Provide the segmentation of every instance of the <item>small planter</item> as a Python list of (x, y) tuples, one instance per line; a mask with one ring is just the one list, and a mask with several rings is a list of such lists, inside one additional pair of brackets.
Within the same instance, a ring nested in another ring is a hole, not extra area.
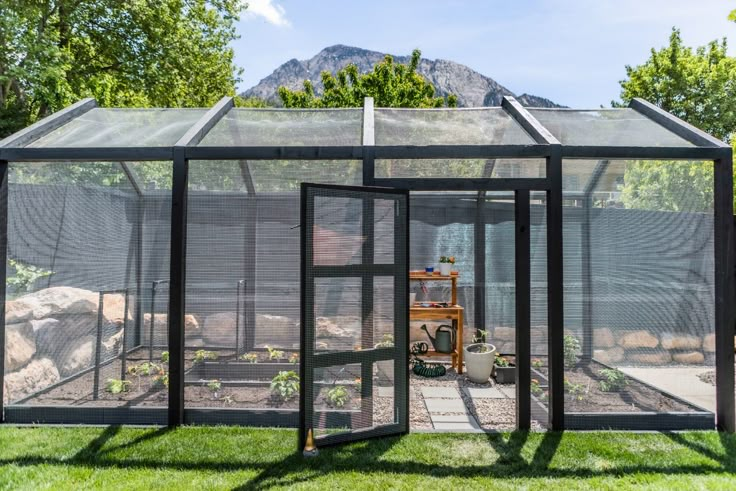
[(516, 369), (515, 365), (510, 363), (509, 366), (503, 367), (496, 365), (494, 367), (494, 375), (495, 379), (498, 384), (516, 384)]
[(451, 272), (452, 267), (452, 263), (440, 263), (439, 267), (440, 271), (441, 276), (449, 276)]
[[(494, 345), (486, 343), (477, 343), (469, 345), (464, 348), (464, 355), (467, 375), (471, 382), (483, 384), (488, 382), (493, 370), (496, 350)], [(481, 352), (484, 346), (487, 351)]]

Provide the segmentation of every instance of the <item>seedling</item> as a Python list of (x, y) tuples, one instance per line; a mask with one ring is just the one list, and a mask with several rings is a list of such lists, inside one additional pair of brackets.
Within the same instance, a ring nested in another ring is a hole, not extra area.
[(289, 358), (289, 363), (296, 365), (299, 363), (299, 354), (297, 353), (293, 353)]
[(542, 368), (543, 364), (542, 360), (536, 358), (532, 360), (532, 367), (538, 370), (539, 370)]
[(112, 394), (117, 394), (129, 391), (131, 383), (130, 381), (115, 379), (107, 379), (105, 387), (105, 391), (106, 391)]
[(201, 363), (207, 360), (216, 360), (218, 357), (217, 353), (211, 351), (201, 350), (197, 350), (193, 360), (195, 364)]
[(159, 375), (154, 378), (154, 384), (158, 386), (163, 386), (167, 388), (169, 387), (169, 374), (164, 371), (162, 371)]
[(161, 362), (164, 363), (168, 363), (169, 361), (169, 353), (168, 351), (164, 351), (161, 355)]
[(387, 348), (394, 347), (394, 336), (390, 333), (384, 333), (381, 339), (375, 346), (377, 348)]
[(566, 377), (564, 380), (564, 386), (567, 393), (574, 397), (578, 401), (584, 400), (585, 394), (586, 392), (584, 384), (578, 384), (570, 382)]
[(274, 396), (285, 402), (291, 399), (295, 396), (299, 394), (299, 376), (293, 371), (280, 371), (272, 380), (270, 386), (271, 391)]
[(280, 350), (274, 349), (268, 346), (265, 347), (267, 348), (269, 355), (269, 360), (280, 360), (284, 358), (285, 356), (284, 352)]
[(540, 396), (543, 392), (543, 391), (538, 380), (536, 379), (531, 379), (530, 389), (532, 394), (536, 396)]
[(485, 330), (478, 330), (475, 335), (473, 339), (473, 343), (481, 344), (480, 345), (477, 353), (488, 353), (491, 349), (487, 345), (486, 340), (489, 333)]
[(215, 398), (221, 387), (221, 383), (218, 379), (213, 379), (207, 383), (207, 388), (212, 392), (215, 394)]
[(628, 385), (628, 380), (622, 371), (615, 369), (602, 369), (599, 373), (604, 379), (599, 382), (599, 387), (602, 392), (617, 392), (622, 390)]
[(137, 366), (136, 373), (145, 376), (149, 376), (160, 373), (161, 367), (154, 363), (148, 362), (144, 362)]
[(564, 363), (565, 368), (573, 368), (577, 363), (578, 359), (578, 355), (581, 349), (580, 347), (580, 343), (577, 338), (571, 335), (564, 335), (563, 357)]
[(258, 357), (256, 353), (247, 353), (243, 355), (240, 356), (241, 360), (254, 364), (258, 362)]
[(350, 398), (349, 394), (346, 388), (341, 385), (337, 385), (328, 391), (326, 400), (329, 406), (337, 408), (342, 408), (349, 402)]
[(223, 397), (222, 400), (224, 404), (229, 406), (234, 404), (235, 402), (232, 396), (231, 395), (227, 395)]

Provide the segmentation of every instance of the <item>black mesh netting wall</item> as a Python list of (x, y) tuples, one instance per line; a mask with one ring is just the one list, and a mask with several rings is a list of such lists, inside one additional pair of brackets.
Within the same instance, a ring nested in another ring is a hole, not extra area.
[[(98, 407), (165, 406), (167, 402), (166, 367), (161, 361), (161, 349), (156, 354), (155, 364), (148, 363), (147, 335), (141, 323), (146, 294), (141, 287), (159, 267), (151, 264), (157, 261), (169, 262), (155, 240), (158, 230), (170, 228), (170, 212), (161, 220), (149, 220), (144, 227), (146, 201), (137, 194), (119, 163), (10, 163), (8, 211), (8, 297), (6, 308), (5, 402), (14, 405), (51, 406), (63, 412), (66, 407)], [(166, 344), (166, 320), (153, 331)]]

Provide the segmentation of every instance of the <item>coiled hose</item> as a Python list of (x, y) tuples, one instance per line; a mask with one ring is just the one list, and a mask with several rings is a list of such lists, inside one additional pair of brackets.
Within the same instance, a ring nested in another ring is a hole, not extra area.
[(429, 349), (427, 343), (422, 342), (418, 342), (411, 345), (410, 352), (413, 357), (413, 365), (412, 370), (416, 375), (431, 378), (440, 377), (446, 374), (446, 369), (442, 364), (429, 366), (418, 356), (427, 353)]

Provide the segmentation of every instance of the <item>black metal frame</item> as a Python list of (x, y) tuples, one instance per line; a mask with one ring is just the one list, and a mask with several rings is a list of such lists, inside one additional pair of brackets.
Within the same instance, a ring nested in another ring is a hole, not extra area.
[[(301, 308), (300, 331), (300, 405), (298, 450), (303, 449), (314, 415), (314, 369), (345, 364), (361, 364), (362, 385), (361, 412), (372, 414), (372, 407), (373, 387), (373, 364), (378, 361), (394, 361), (394, 404), (400, 406), (402, 417), (398, 423), (374, 428), (359, 429), (346, 433), (329, 435), (319, 438), (320, 447), (377, 436), (406, 433), (409, 429), (409, 375), (408, 330), (409, 308), (408, 303), (409, 193), (401, 190), (363, 186), (348, 186), (302, 183), (300, 199), (300, 286)], [(398, 216), (394, 218), (394, 247), (395, 261), (404, 266), (400, 272), (396, 265), (375, 265), (373, 257), (373, 206), (363, 206), (363, 220), (370, 219), (370, 223), (362, 222), (362, 232), (367, 239), (363, 244), (362, 265), (318, 266), (313, 264), (313, 221), (308, 210), (313, 209), (314, 194), (310, 190), (317, 190), (324, 196), (356, 198), (360, 193), (371, 194), (364, 199), (364, 204), (375, 199), (375, 194), (396, 200)], [(362, 323), (361, 342), (363, 349), (355, 351), (315, 353), (314, 282), (309, 278), (341, 276), (361, 276), (361, 317)], [(371, 321), (373, 302), (373, 276), (392, 276), (394, 281), (394, 348), (365, 348), (373, 345), (373, 326)]]
[[(84, 100), (37, 123), (0, 142), (0, 178), (5, 187), (8, 161), (116, 161), (169, 160), (173, 162), (174, 174), (172, 197), (169, 344), (171, 370), (168, 423), (176, 426), (186, 420), (183, 407), (183, 334), (186, 237), (186, 194), (189, 159), (213, 160), (222, 159), (246, 160), (253, 159), (363, 159), (363, 184), (385, 186), (407, 190), (462, 190), (487, 191), (542, 191), (546, 193), (547, 217), (549, 362), (550, 366), (550, 428), (564, 429), (562, 347), (563, 325), (562, 272), (562, 198), (561, 159), (681, 159), (714, 161), (715, 220), (716, 310), (717, 426), (721, 431), (736, 431), (736, 410), (734, 406), (733, 329), (736, 310), (734, 306), (736, 253), (732, 203), (732, 157), (730, 147), (645, 101), (634, 99), (629, 106), (649, 119), (692, 143), (695, 147), (639, 147), (562, 145), (534, 118), (512, 98), (505, 98), (501, 106), (532, 136), (535, 143), (527, 145), (461, 145), (393, 146), (375, 145), (372, 103), (364, 108), (363, 141), (361, 146), (315, 147), (201, 147), (197, 145), (218, 120), (234, 106), (231, 98), (224, 98), (204, 116), (172, 147), (29, 148), (25, 146), (96, 106), (93, 100)], [(505, 157), (546, 158), (547, 175), (540, 179), (500, 179), (487, 176), (475, 179), (409, 179), (375, 178), (375, 158), (479, 158), (492, 159)], [(7, 253), (7, 192), (0, 199), (0, 254)], [(137, 326), (142, 326), (141, 286), (137, 290)], [(133, 170), (122, 166), (136, 191), (141, 191)], [(0, 289), (4, 289), (5, 265), (0, 267)], [(0, 316), (0, 333), (4, 333), (4, 316)], [(142, 248), (139, 243), (138, 261), (142, 260)], [(4, 371), (0, 365), (0, 379)]]

